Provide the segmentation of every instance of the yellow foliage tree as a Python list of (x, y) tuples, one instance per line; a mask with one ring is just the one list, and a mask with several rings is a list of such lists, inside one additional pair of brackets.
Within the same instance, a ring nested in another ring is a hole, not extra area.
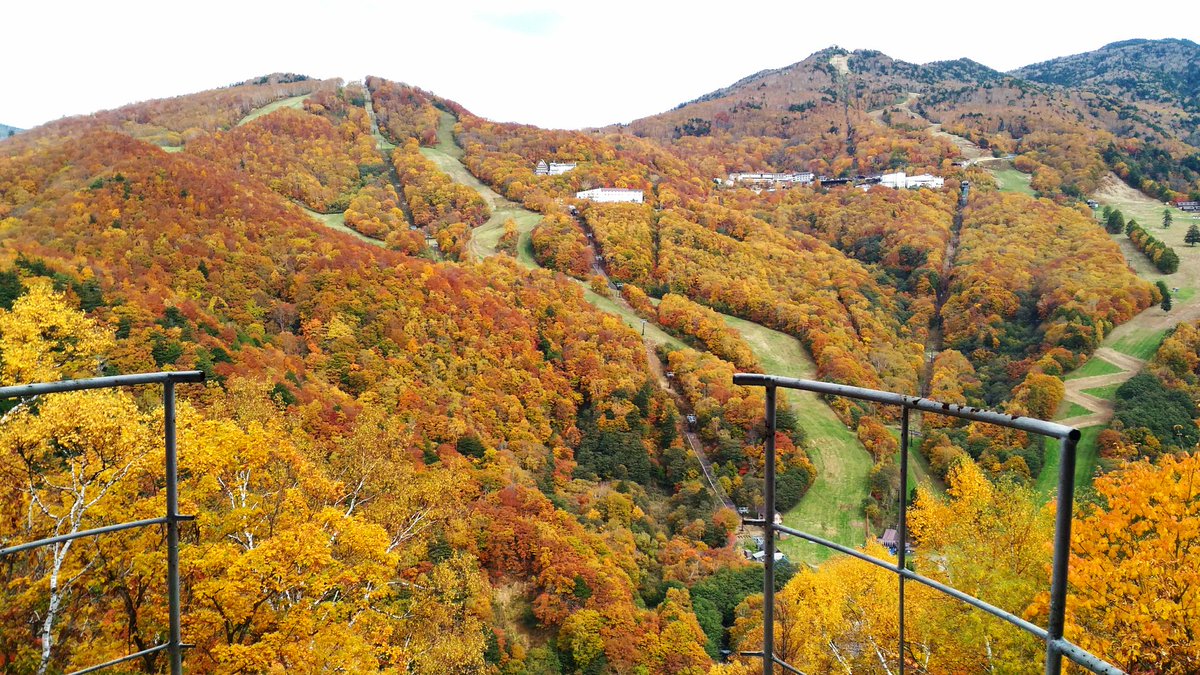
[(94, 321), (69, 305), (63, 295), (53, 290), (46, 279), (34, 279), (29, 282), (28, 292), (16, 299), (11, 310), (0, 310), (0, 381), (4, 384), (28, 383), (57, 380), (64, 377), (93, 376), (97, 374), (100, 359), (113, 345), (112, 335), (96, 325)]
[[(1074, 523), (1072, 553), (1066, 635), (1084, 648), (1097, 653), (1128, 672), (1193, 673), (1200, 669), (1200, 456), (1196, 453), (1164, 457), (1155, 465), (1139, 461), (1094, 482), (1102, 507), (1093, 508)], [(1030, 613), (1046, 614), (1048, 598), (1044, 593), (1030, 608)]]

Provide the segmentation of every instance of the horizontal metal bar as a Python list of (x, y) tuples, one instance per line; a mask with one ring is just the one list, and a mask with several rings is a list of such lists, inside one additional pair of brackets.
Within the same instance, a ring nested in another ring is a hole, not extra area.
[(1069, 658), (1076, 663), (1094, 672), (1104, 675), (1126, 675), (1123, 670), (1106, 662), (1065, 639), (1052, 640), (1052, 646), (1061, 654)]
[[(157, 517), (159, 518), (148, 519), (110, 525), (83, 531), (61, 535), (25, 543), (8, 548), (0, 549), (0, 558), (23, 551), (67, 541), (140, 527), (144, 527), (167, 523), (168, 517)], [(178, 521), (194, 520), (194, 516), (177, 516)]]
[(932, 413), (988, 423), (1060, 439), (1068, 437), (1078, 439), (1080, 434), (1078, 430), (1064, 425), (1028, 417), (1012, 415), (961, 405), (943, 403), (928, 399), (844, 385), (808, 380), (753, 373), (737, 373), (732, 376), (734, 384), (745, 386), (773, 386), (900, 406)]
[[(786, 662), (780, 659), (773, 654), (770, 660), (776, 665), (778, 665), (789, 671), (798, 675), (806, 675), (804, 672), (797, 669)], [(764, 652), (760, 651), (745, 651), (743, 652), (739, 652), (739, 656), (754, 658), (764, 658)]]
[(841, 552), (928, 586), (1006, 621), (1034, 635), (1043, 641), (1047, 640), (1047, 631), (1040, 627), (997, 607), (950, 587), (888, 562), (847, 547), (795, 529), (779, 525), (771, 525), (770, 529), (786, 533)]
[(175, 371), (124, 375), (19, 385), (0, 387), (0, 399), (35, 396), (45, 394), (96, 389), (166, 383), (200, 383), (205, 381), (205, 374), (201, 371)]
[(1015, 615), (953, 588), (905, 569), (897, 572), (908, 579), (921, 583), (1014, 625), (1044, 641), (1048, 638), (1046, 630)]
[(71, 673), (71, 675), (82, 675), (104, 669), (122, 663), (140, 658), (147, 655), (166, 650), (170, 646), (167, 644), (161, 644), (154, 647), (97, 665), (93, 666)]
[(772, 655), (771, 661), (775, 664), (796, 675), (806, 675), (805, 673), (787, 663), (776, 656)]

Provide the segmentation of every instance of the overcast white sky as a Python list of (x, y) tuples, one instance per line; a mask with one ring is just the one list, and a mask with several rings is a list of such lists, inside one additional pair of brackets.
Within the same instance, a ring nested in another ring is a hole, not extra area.
[(1087, 11), (1057, 0), (952, 3), (847, 1), (803, 2), (626, 1), (576, 3), (562, 0), (380, 2), (371, 0), (205, 1), (159, 0), (155, 2), (14, 0), (0, 5), (0, 122), (25, 128), (64, 116), (207, 89), (278, 70), (353, 80), (371, 74), (416, 85), (461, 103), (474, 113), (493, 119), (571, 128), (623, 122), (660, 112), (760, 70), (791, 64), (826, 46), (874, 49), (913, 63), (967, 57), (1000, 70), (1085, 51), (1122, 39), (1176, 37), (1200, 41), (1200, 4), (1192, 0), (1092, 3)]

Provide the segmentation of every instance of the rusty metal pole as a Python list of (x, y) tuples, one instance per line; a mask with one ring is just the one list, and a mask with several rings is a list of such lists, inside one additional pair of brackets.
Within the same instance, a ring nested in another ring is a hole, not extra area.
[(1056, 642), (1063, 637), (1064, 630), (1073, 505), (1074, 477), (1076, 461), (1076, 448), (1080, 434), (1078, 430), (1073, 430), (1061, 439), (1057, 504), (1056, 508), (1050, 606), (1047, 630), (1045, 670), (1045, 675), (1060, 675), (1062, 666), (1062, 655)]
[(764, 515), (765, 549), (763, 591), (764, 595), (763, 608), (763, 675), (773, 675), (775, 658), (774, 647), (774, 584), (775, 530), (774, 516), (776, 508), (775, 499), (775, 477), (776, 387), (769, 384), (766, 388), (766, 425), (764, 483)]
[(167, 380), (164, 384), (163, 396), (164, 410), (164, 426), (166, 457), (166, 492), (167, 562), (169, 621), (168, 653), (171, 675), (182, 675), (181, 609), (180, 604), (178, 488), (177, 483), (178, 472), (176, 434), (176, 416), (174, 383)]
[[(906, 517), (908, 486), (908, 466), (910, 407), (902, 406), (901, 429), (900, 490), (899, 499), (898, 550), (898, 566), (901, 570), (905, 569), (907, 537)], [(904, 653), (905, 649), (905, 577), (901, 574), (899, 578), (898, 647), (898, 669), (899, 675), (904, 675), (905, 669)]]

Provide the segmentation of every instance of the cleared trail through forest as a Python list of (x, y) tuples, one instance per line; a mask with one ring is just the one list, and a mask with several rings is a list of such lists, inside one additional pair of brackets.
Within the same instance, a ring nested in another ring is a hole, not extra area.
[(456, 120), (450, 112), (441, 111), (438, 130), (438, 143), (436, 147), (420, 147), (421, 153), (455, 181), (473, 189), (484, 199), (492, 213), (491, 217), (483, 224), (472, 230), (468, 248), (469, 253), (479, 260), (497, 254), (499, 239), (503, 235), (504, 223), (511, 218), (516, 223), (519, 234), (516, 259), (526, 267), (538, 267), (532, 255), (531, 232), (542, 219), (542, 215), (528, 210), (497, 193), (469, 172), (461, 161), (463, 151), (454, 140), (453, 130)]
[[(809, 443), (807, 450), (817, 472), (812, 485), (798, 504), (782, 516), (786, 525), (853, 547), (861, 546), (866, 538), (866, 524), (861, 507), (869, 493), (869, 474), (874, 462), (853, 431), (846, 427), (823, 399), (809, 392), (789, 391), (784, 396), (806, 433)], [(739, 333), (768, 373), (810, 380), (816, 377), (816, 365), (797, 338), (750, 321), (719, 313), (725, 323)], [(780, 540), (780, 547), (793, 561), (817, 564), (832, 555), (830, 550), (796, 539)], [(688, 433), (687, 437), (711, 482), (711, 470), (696, 434)], [(919, 463), (914, 462), (914, 478), (921, 481), (928, 478)], [(603, 264), (597, 263), (596, 270), (608, 280)], [(593, 235), (589, 240), (593, 257), (597, 259)]]
[[(788, 400), (810, 440), (809, 454), (818, 473), (813, 484), (799, 504), (783, 516), (785, 524), (851, 546), (861, 546), (868, 535), (862, 508), (869, 491), (869, 474), (873, 464), (870, 455), (827, 404), (817, 396), (801, 392), (787, 392)], [(443, 112), (439, 127), (439, 145), (435, 148), (422, 148), (422, 152), (451, 177), (479, 192), (493, 210), (493, 217), (473, 231), (469, 251), (478, 259), (495, 255), (505, 219), (512, 218), (517, 222), (521, 236), (518, 246), (518, 261), (530, 268), (540, 267), (533, 258), (529, 234), (542, 217), (502, 197), (469, 172), (460, 160), (462, 152), (453, 139), (454, 116)], [(721, 317), (744, 338), (769, 373), (806, 379), (815, 377), (815, 364), (796, 338), (732, 316)], [(664, 365), (655, 351), (654, 345), (687, 346), (653, 323), (638, 316), (619, 295), (601, 296), (584, 286), (585, 298), (600, 309), (620, 316), (625, 323), (644, 336), (648, 359), (661, 384), (667, 384)], [(792, 560), (815, 563), (830, 557), (830, 550), (791, 538), (780, 543)], [(689, 431), (684, 437), (698, 459), (709, 485), (724, 504), (734, 506), (720, 487), (698, 437)], [(915, 477), (920, 481), (926, 474), (919, 460), (913, 463)], [(608, 281), (603, 265), (595, 269)], [(596, 253), (592, 239), (592, 255)]]
[[(814, 482), (797, 505), (782, 516), (785, 525), (852, 547), (862, 546), (866, 538), (866, 524), (863, 514), (863, 503), (869, 493), (869, 474), (873, 464), (872, 458), (851, 430), (844, 425), (824, 400), (810, 392), (788, 391), (784, 395), (808, 437), (808, 453), (816, 471)], [(722, 315), (726, 323), (740, 333), (769, 374), (812, 380), (816, 375), (816, 365), (799, 340), (791, 336), (742, 319)], [(779, 541), (779, 548), (793, 561), (815, 564), (831, 557), (832, 550), (792, 538)]]
[[(304, 212), (319, 223), (333, 230), (350, 235), (361, 241), (377, 247), (386, 248), (388, 244), (383, 240), (363, 234), (344, 224), (345, 212), (338, 212), (326, 214), (315, 211), (295, 202)], [(404, 195), (394, 168), (385, 151), (385, 147), (395, 148), (383, 138), (379, 131), (369, 92), (364, 86), (366, 92), (365, 105), (371, 124), (372, 133), (376, 139), (376, 147), (389, 173), (389, 178), (400, 195)], [(400, 202), (407, 221), (411, 226), (412, 216), (406, 201), (402, 197)], [(306, 95), (265, 106), (260, 111), (275, 105), (277, 109), (284, 106), (275, 104), (293, 101), (302, 102)], [(428, 249), (430, 256), (436, 260), (436, 254), (432, 249)]]
[[(1161, 274), (1123, 233), (1110, 235), (1121, 249), (1131, 268), (1141, 277), (1151, 282), (1163, 281), (1172, 291), (1174, 306), (1167, 312), (1158, 305), (1152, 306), (1116, 328), (1106, 337), (1091, 359), (1079, 369), (1067, 376), (1065, 399), (1087, 411), (1058, 421), (1085, 430), (1077, 452), (1076, 485), (1089, 485), (1093, 477), (1099, 460), (1099, 450), (1095, 443), (1096, 429), (1110, 421), (1114, 412), (1114, 387), (1136, 375), (1154, 354), (1165, 335), (1179, 323), (1200, 320), (1200, 249), (1187, 245), (1183, 239), (1189, 225), (1198, 219), (1174, 208), (1170, 209), (1174, 222), (1170, 229), (1161, 226), (1162, 214), (1167, 205), (1138, 192), (1110, 173), (1092, 196), (1100, 203), (1120, 210), (1126, 217), (1135, 219), (1152, 235), (1173, 248), (1180, 258), (1179, 271), (1169, 275)], [(1058, 462), (1057, 452), (1049, 450), (1037, 484), (1044, 493), (1053, 493)]]
[(302, 109), (304, 100), (308, 98), (311, 94), (304, 94), (274, 101), (252, 111), (239, 121), (236, 126), (241, 126), (258, 118), (282, 108), (287, 107), (298, 109)]
[(943, 320), (942, 316), (944, 307), (950, 295), (950, 283), (958, 251), (963, 223), (963, 213), (968, 197), (968, 188), (961, 188), (960, 197), (957, 204), (945, 250), (939, 284), (935, 297), (935, 309), (930, 320), (925, 348), (926, 361), (919, 389), (920, 397), (928, 397), (931, 389), (933, 361), (944, 350)]
[[(1153, 355), (1166, 333), (1181, 322), (1200, 320), (1200, 250), (1185, 243), (1183, 238), (1188, 226), (1200, 218), (1172, 208), (1174, 227), (1161, 228), (1162, 213), (1168, 206), (1130, 187), (1110, 171), (1092, 197), (1101, 204), (1121, 210), (1127, 218), (1134, 218), (1149, 232), (1174, 249), (1180, 258), (1179, 271), (1170, 275), (1161, 275), (1123, 233), (1110, 235), (1120, 248), (1131, 268), (1141, 277), (1151, 282), (1162, 281), (1172, 290), (1173, 306), (1169, 312), (1153, 305), (1109, 333), (1090, 360), (1074, 373), (1067, 374), (1064, 401), (1087, 411), (1062, 418), (1059, 422), (1085, 431), (1077, 449), (1076, 486), (1090, 485), (1099, 459), (1095, 441), (1096, 427), (1107, 424), (1114, 414), (1113, 387), (1133, 377)], [(968, 165), (978, 163), (991, 171), (1002, 185), (1001, 172), (1013, 173), (1008, 163), (993, 157), (968, 139), (947, 132), (911, 109), (919, 95), (909, 92), (904, 100), (888, 107), (898, 107), (912, 118), (927, 121), (930, 133), (954, 142)], [(1057, 448), (1048, 448), (1042, 470), (1037, 478), (1037, 486), (1043, 493), (1050, 494), (1055, 490), (1058, 465)], [(880, 123), (885, 109), (870, 112), (871, 117)], [(922, 394), (928, 394), (928, 365), (922, 385)], [(942, 313), (943, 293), (939, 292), (937, 317)], [(954, 242), (962, 223), (956, 216)], [(952, 251), (948, 246), (947, 260), (952, 260)]]
[[(506, 221), (511, 218), (516, 222), (519, 234), (517, 260), (526, 267), (541, 269), (532, 254), (531, 233), (543, 216), (528, 210), (498, 194), (468, 171), (461, 161), (462, 151), (454, 139), (452, 131), (455, 120), (451, 114), (443, 111), (439, 123), (437, 148), (421, 147), (421, 152), (454, 180), (477, 191), (489, 205), (493, 214), (484, 224), (472, 231), (468, 247), (471, 254), (480, 259), (498, 254), (497, 245)], [(671, 388), (662, 363), (653, 345), (668, 344), (679, 348), (685, 345), (667, 334), (651, 322), (642, 320), (620, 296), (603, 297), (584, 286), (585, 298), (598, 309), (619, 316), (631, 328), (641, 331), (649, 364), (661, 387), (671, 391), (684, 409), (688, 409), (681, 396)], [(701, 443), (695, 433), (685, 429), (683, 437), (696, 457), (711, 490), (723, 506), (732, 509), (736, 507), (717, 479)], [(611, 286), (611, 282), (602, 268), (596, 265), (597, 270)]]
[(371, 92), (364, 81), (363, 85), (364, 97), (364, 108), (368, 115), (371, 133), (376, 142), (376, 150), (382, 161), (386, 171), (388, 179), (397, 193), (399, 205), (409, 226), (415, 225), (411, 209), (404, 195), (404, 190), (389, 153), (397, 147), (388, 141), (381, 133), (373, 104)]
[(381, 133), (374, 107), (371, 93), (365, 82), (363, 82), (364, 100), (364, 108), (369, 116), (371, 134), (376, 139), (376, 146), (379, 151), (384, 152), (394, 149), (396, 146), (386, 139)]
[(995, 159), (975, 143), (966, 138), (952, 134), (943, 130), (941, 124), (933, 122), (910, 107), (919, 100), (920, 94), (916, 92), (906, 92), (905, 99), (883, 108), (868, 112), (868, 116), (877, 122), (885, 125), (884, 116), (890, 109), (897, 109), (906, 116), (909, 121), (924, 124), (931, 135), (948, 140), (956, 146), (964, 159), (964, 165), (987, 161)]
[(1119, 368), (1120, 372), (1068, 379), (1066, 383), (1065, 400), (1088, 409), (1089, 413), (1059, 420), (1060, 423), (1077, 428), (1082, 428), (1106, 423), (1111, 419), (1114, 409), (1114, 402), (1110, 399), (1101, 398), (1088, 391), (1123, 383), (1139, 372), (1146, 362), (1142, 359), (1120, 353), (1109, 347), (1100, 347), (1091, 359), (1098, 359)]
[(343, 213), (324, 214), (308, 208), (298, 202), (293, 202), (310, 217), (319, 223), (332, 230), (350, 235), (363, 242), (377, 247), (386, 248), (384, 241), (360, 233), (345, 225)]
[[(1075, 480), (1077, 486), (1090, 485), (1098, 460), (1098, 449), (1095, 444), (1095, 428), (1108, 423), (1113, 414), (1113, 400), (1095, 395), (1095, 390), (1123, 382), (1136, 374), (1156, 348), (1166, 330), (1182, 320), (1200, 316), (1200, 300), (1193, 293), (1189, 302), (1179, 302), (1170, 317), (1157, 306), (1152, 306), (1111, 332), (1088, 362), (1075, 372), (1080, 374), (1067, 373), (1065, 383), (1064, 408), (1072, 404), (1087, 412), (1057, 420), (1062, 424), (1085, 430), (1077, 449)], [(1099, 201), (1127, 210), (1134, 204), (1140, 205), (1143, 218), (1154, 207), (1160, 215), (1163, 205), (1130, 189), (1122, 192), (1123, 182), (1108, 180), (1094, 197)], [(1157, 273), (1124, 235), (1111, 235), (1120, 247), (1132, 269), (1144, 278), (1154, 281), (1161, 277), (1171, 286), (1173, 280)], [(1055, 444), (1046, 444), (1043, 467), (1036, 480), (1037, 490), (1049, 496), (1057, 488), (1058, 450)], [(991, 159), (970, 140), (942, 131), (940, 125), (930, 125), (931, 133), (949, 138), (960, 150), (969, 163), (983, 163)], [(1186, 283), (1193, 290), (1197, 286), (1195, 277), (1200, 272), (1185, 263), (1180, 266), (1180, 277), (1188, 267)], [(1185, 226), (1176, 228), (1176, 236), (1181, 240)], [(1176, 246), (1182, 261), (1185, 252)], [(943, 298), (939, 291), (939, 313)], [(1158, 229), (1154, 234), (1162, 238)]]

